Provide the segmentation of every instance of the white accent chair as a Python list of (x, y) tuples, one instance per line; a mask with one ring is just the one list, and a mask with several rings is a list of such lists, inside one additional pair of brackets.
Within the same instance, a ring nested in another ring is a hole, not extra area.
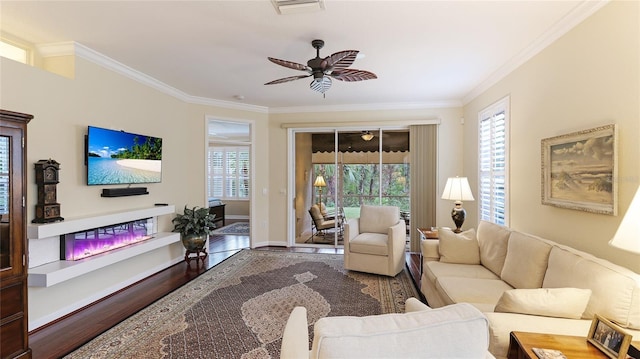
[(360, 217), (350, 219), (345, 223), (344, 250), (344, 269), (390, 276), (395, 276), (403, 270), (405, 264), (406, 230), (404, 220), (400, 219), (400, 212), (397, 206), (381, 206), (363, 205), (360, 210)]
[(415, 298), (408, 298), (405, 313), (396, 313), (361, 317), (349, 316), (327, 317), (321, 318), (313, 325), (314, 335), (311, 351), (309, 349), (309, 337), (306, 307), (295, 307), (291, 313), (284, 330), (281, 348), (281, 359), (372, 358), (457, 358), (495, 358), (488, 352), (489, 338), (488, 321), (482, 313), (470, 304), (462, 303), (436, 309), (430, 308)]

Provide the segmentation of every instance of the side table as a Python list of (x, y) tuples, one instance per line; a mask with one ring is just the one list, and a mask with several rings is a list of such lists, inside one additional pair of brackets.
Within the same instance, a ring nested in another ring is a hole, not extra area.
[[(420, 240), (438, 240), (438, 230), (433, 227), (426, 228), (422, 228), (418, 227), (417, 230), (420, 236)], [(421, 276), (423, 272), (423, 258), (422, 251), (420, 251), (419, 255), (420, 265), (419, 267), (420, 273)]]
[(417, 228), (417, 229), (420, 234), (420, 239), (423, 240), (431, 239), (435, 240), (439, 239), (437, 229), (433, 229), (433, 227), (429, 228)]
[(579, 358), (583, 359), (594, 358), (598, 358), (607, 359), (607, 356), (594, 346), (587, 342), (586, 337), (572, 336), (551, 334), (520, 332), (511, 332), (507, 359), (539, 359), (532, 350), (532, 348), (539, 348), (560, 350), (567, 358)]

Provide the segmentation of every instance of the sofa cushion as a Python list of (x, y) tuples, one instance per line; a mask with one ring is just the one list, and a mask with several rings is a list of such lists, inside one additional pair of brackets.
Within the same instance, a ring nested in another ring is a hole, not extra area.
[[(485, 358), (489, 343), (488, 322), (482, 313), (467, 303), (461, 303), (445, 307), (402, 314), (390, 314), (360, 317), (328, 317), (319, 319), (314, 326), (314, 337), (310, 358), (409, 358), (424, 357), (426, 351), (432, 358)], [(452, 345), (451, 338), (454, 338), (465, 345)]]
[(378, 233), (387, 234), (390, 227), (399, 222), (400, 216), (399, 207), (393, 206), (382, 206), (362, 205), (360, 209), (360, 221), (359, 225), (360, 229), (360, 233)]
[(357, 236), (348, 242), (350, 252), (377, 255), (384, 256), (388, 255), (388, 237), (386, 234), (374, 233), (362, 233)]
[(472, 278), (450, 277), (438, 277), (436, 281), (436, 288), (445, 302), (450, 303), (459, 303), (463, 302), (472, 303), (481, 303), (495, 306), (503, 292), (513, 288), (503, 281), (499, 279), (484, 279)]
[(499, 300), (495, 308), (494, 312), (506, 312), (574, 319), (580, 319), (589, 301), (591, 294), (591, 290), (587, 289), (569, 288), (538, 288), (534, 289), (516, 289), (505, 291)]
[(458, 234), (448, 229), (441, 229), (439, 232), (439, 241), (440, 261), (448, 263), (473, 264), (480, 264), (480, 259), (479, 246), (476, 237), (476, 233), (474, 229), (471, 229)]
[(548, 258), (552, 245), (541, 238), (515, 231), (510, 235), (507, 253), (501, 274), (501, 278), (515, 288), (541, 288), (545, 273), (547, 269)]
[(509, 228), (486, 221), (481, 221), (478, 226), (477, 235), (480, 251), (480, 256), (481, 264), (499, 276), (501, 274), (507, 252), (508, 242), (511, 231)]
[(423, 272), (431, 282), (435, 282), (437, 278), (444, 277), (458, 277), (471, 278), (494, 279), (500, 279), (498, 276), (481, 265), (470, 265), (440, 262), (435, 261), (424, 262), (423, 268)]
[(563, 245), (555, 245), (550, 253), (548, 267), (543, 284), (544, 288), (559, 287), (568, 287), (587, 288), (592, 290), (592, 295), (583, 316), (584, 319), (592, 319), (594, 314), (598, 314), (623, 326), (635, 329), (640, 329), (640, 276), (630, 270), (594, 256)]

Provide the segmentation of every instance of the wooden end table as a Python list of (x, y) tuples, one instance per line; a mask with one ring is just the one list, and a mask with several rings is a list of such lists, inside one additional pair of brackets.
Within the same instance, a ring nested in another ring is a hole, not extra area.
[(599, 349), (587, 342), (586, 337), (524, 332), (511, 332), (507, 359), (539, 359), (532, 350), (532, 348), (540, 348), (560, 350), (567, 358), (579, 358), (583, 359), (594, 358), (599, 358), (606, 359), (609, 357), (602, 353)]

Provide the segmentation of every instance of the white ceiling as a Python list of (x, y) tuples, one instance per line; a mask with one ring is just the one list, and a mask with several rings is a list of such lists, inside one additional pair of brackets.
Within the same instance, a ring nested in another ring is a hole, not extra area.
[[(2, 31), (35, 44), (75, 41), (193, 97), (266, 107), (271, 111), (308, 108), (384, 107), (395, 108), (457, 106), (464, 103), (601, 7), (606, 1), (547, 1), (355, 1), (325, 0), (325, 11), (278, 16), (270, 0), (197, 1), (1, 1), (0, 7)], [(379, 79), (357, 82), (335, 81), (325, 97), (309, 88), (309, 78), (281, 84), (265, 86), (266, 81), (305, 73), (269, 63), (268, 56), (304, 64), (316, 54), (310, 43), (314, 39), (323, 39), (326, 45), (320, 52), (321, 58), (342, 50), (360, 50), (365, 56), (350, 67), (374, 72)]]

